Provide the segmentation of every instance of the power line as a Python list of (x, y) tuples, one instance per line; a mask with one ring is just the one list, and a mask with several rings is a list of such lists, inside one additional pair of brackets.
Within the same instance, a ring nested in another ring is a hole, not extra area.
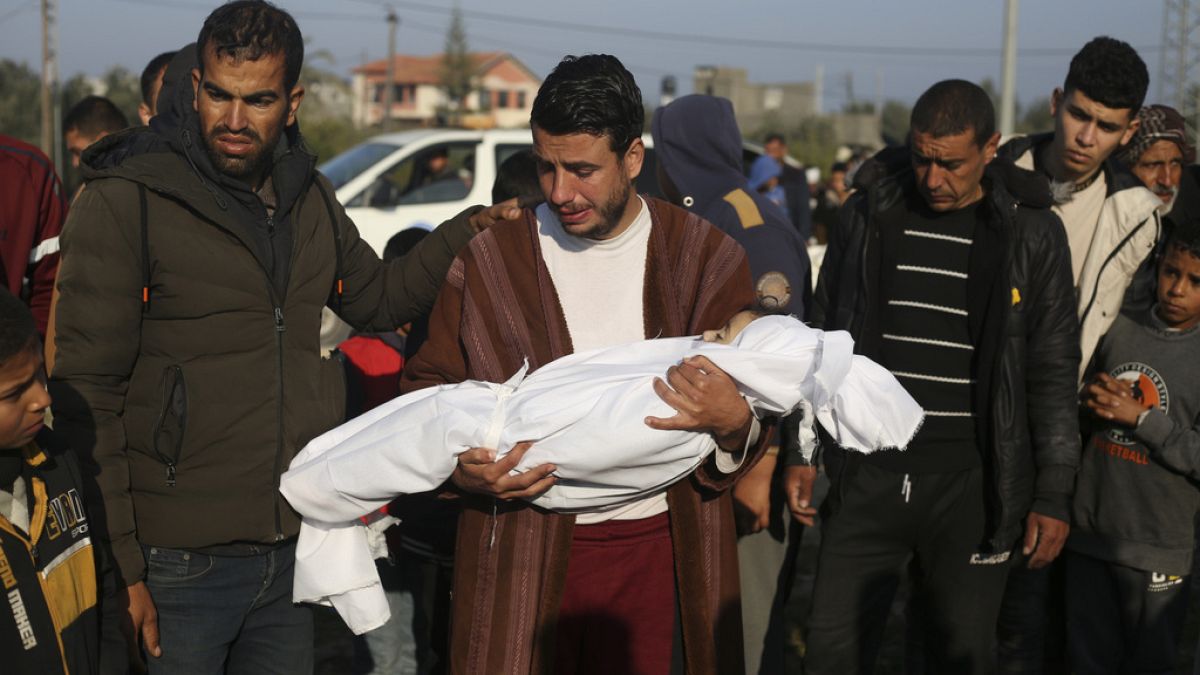
[[(375, 15), (301, 10), (295, 11), (288, 10), (290, 14), (297, 18), (304, 18), (318, 20), (336, 20), (374, 22), (378, 21), (379, 17)], [(111, 1), (148, 6), (159, 8), (195, 10), (210, 13), (215, 7), (209, 3), (183, 2), (163, 0), (109, 0)]]
[[(515, 53), (533, 54), (560, 59), (569, 52), (554, 49), (533, 47), (523, 43), (511, 42), (495, 38), (489, 35), (475, 35), (470, 38), (472, 43), (497, 46)], [(672, 71), (665, 70), (660, 67), (650, 66), (627, 62), (623, 60), (622, 62), (628, 69), (658, 76), (676, 74)], [(406, 19), (403, 25), (430, 31), (445, 33), (446, 27)]]
[(33, 0), (23, 5), (20, 5), (0, 15), (0, 23), (38, 6), (40, 0)]
[[(1002, 50), (991, 48), (864, 45), (787, 41), (671, 32), (625, 27), (580, 24), (574, 22), (477, 10), (461, 9), (463, 17), (486, 21), (551, 28), (586, 33), (657, 40), (752, 48), (761, 48), (797, 51), (818, 51), (826, 53), (869, 54), (881, 56), (920, 56), (999, 57)], [(405, 0), (352, 0), (359, 3), (381, 6), (403, 7), (410, 10), (445, 15), (453, 14), (454, 9)], [(1069, 56), (1075, 53), (1077, 48), (1027, 48), (1018, 50), (1021, 56), (1030, 57)], [(1146, 52), (1161, 50), (1161, 46), (1141, 46), (1136, 49)]]

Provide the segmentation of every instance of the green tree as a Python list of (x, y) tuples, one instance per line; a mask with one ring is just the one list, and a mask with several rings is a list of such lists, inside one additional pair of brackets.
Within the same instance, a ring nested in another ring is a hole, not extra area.
[(813, 116), (805, 119), (795, 128), (788, 132), (790, 154), (806, 166), (818, 166), (824, 170), (833, 163), (837, 150), (833, 122), (826, 116)]
[(4, 58), (0, 63), (0, 133), (6, 134), (35, 145), (39, 144), (40, 134), (40, 116), (39, 95), (40, 79), (37, 73), (24, 63), (20, 63)]
[(1028, 134), (1051, 131), (1054, 129), (1054, 120), (1050, 113), (1050, 100), (1047, 96), (1033, 100), (1028, 106), (1022, 106), (1015, 129), (1019, 133)]
[(987, 93), (998, 116), (999, 113), (1001, 100), (1000, 93), (991, 77), (985, 77), (979, 82), (979, 86)]
[(474, 76), (474, 70), (468, 45), (466, 31), (461, 12), (456, 4), (452, 12), (451, 21), (447, 31), (444, 52), (440, 72), (440, 83), (445, 92), (451, 111), (458, 111), (462, 109), (463, 102), (472, 89)]
[(911, 114), (911, 107), (903, 102), (895, 99), (890, 99), (884, 102), (881, 115), (881, 121), (882, 133), (889, 144), (902, 144), (906, 142), (909, 130)]
[(318, 161), (325, 161), (361, 142), (370, 136), (374, 131), (356, 129), (351, 118), (350, 105), (351, 90), (345, 80), (330, 69), (336, 67), (335, 57), (327, 49), (308, 51), (301, 73), (301, 83), (306, 89), (306, 94), (300, 110), (301, 128), (305, 141), (311, 151), (318, 157)]

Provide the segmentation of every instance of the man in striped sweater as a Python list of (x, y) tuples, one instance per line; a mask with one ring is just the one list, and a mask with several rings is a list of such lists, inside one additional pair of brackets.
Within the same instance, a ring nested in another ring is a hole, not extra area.
[[(909, 147), (883, 152), (860, 172), (860, 190), (842, 207), (841, 222), (822, 268), (812, 315), (815, 326), (851, 331), (859, 349), (891, 370), (926, 411), (926, 422), (907, 449), (860, 456), (823, 444), (832, 486), (825, 510), (806, 659), (807, 673), (871, 672), (894, 593), (906, 569), (914, 573), (915, 617), (921, 619), (925, 662), (931, 672), (991, 672), (994, 668), (994, 626), (1012, 556), (1019, 544), (1039, 567), (1056, 558), (1068, 531), (1068, 507), (1080, 451), (1074, 395), (1079, 348), (1067, 242), (1044, 179), (995, 158), (998, 142), (991, 101), (983, 90), (968, 81), (953, 80), (936, 83), (915, 103)], [(792, 467), (793, 476), (811, 478), (812, 468)]]

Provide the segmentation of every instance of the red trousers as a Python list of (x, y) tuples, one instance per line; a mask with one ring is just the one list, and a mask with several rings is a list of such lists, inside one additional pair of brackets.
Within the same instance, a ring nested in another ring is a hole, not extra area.
[(676, 593), (668, 513), (639, 520), (616, 520), (575, 527), (557, 630), (554, 675), (628, 674), (664, 675), (670, 672), (676, 608)]

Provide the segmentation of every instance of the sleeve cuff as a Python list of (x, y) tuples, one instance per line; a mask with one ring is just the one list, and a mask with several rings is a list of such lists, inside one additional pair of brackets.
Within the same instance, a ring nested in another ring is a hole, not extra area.
[(146, 565), (145, 558), (135, 539), (131, 538), (120, 541), (114, 542), (102, 542), (101, 545), (106, 545), (111, 547), (117, 581), (117, 588), (123, 588), (144, 580), (146, 576)]
[(1076, 470), (1074, 466), (1057, 464), (1042, 467), (1038, 469), (1035, 491), (1035, 499), (1041, 499), (1043, 495), (1053, 495), (1058, 494), (1065, 495), (1068, 501), (1074, 490)]
[(1048, 493), (1039, 495), (1032, 504), (1030, 511), (1070, 523), (1070, 507), (1071, 495), (1067, 493)]
[(715, 452), (715, 463), (718, 470), (724, 474), (732, 474), (740, 468), (751, 448), (757, 443), (762, 431), (761, 425), (757, 417), (752, 415), (751, 424), (745, 445), (740, 452), (729, 452), (722, 449), (718, 446)]
[(1154, 408), (1149, 411), (1140, 425), (1134, 429), (1133, 434), (1136, 438), (1154, 449), (1161, 448), (1166, 442), (1174, 426), (1168, 415), (1160, 409)]

